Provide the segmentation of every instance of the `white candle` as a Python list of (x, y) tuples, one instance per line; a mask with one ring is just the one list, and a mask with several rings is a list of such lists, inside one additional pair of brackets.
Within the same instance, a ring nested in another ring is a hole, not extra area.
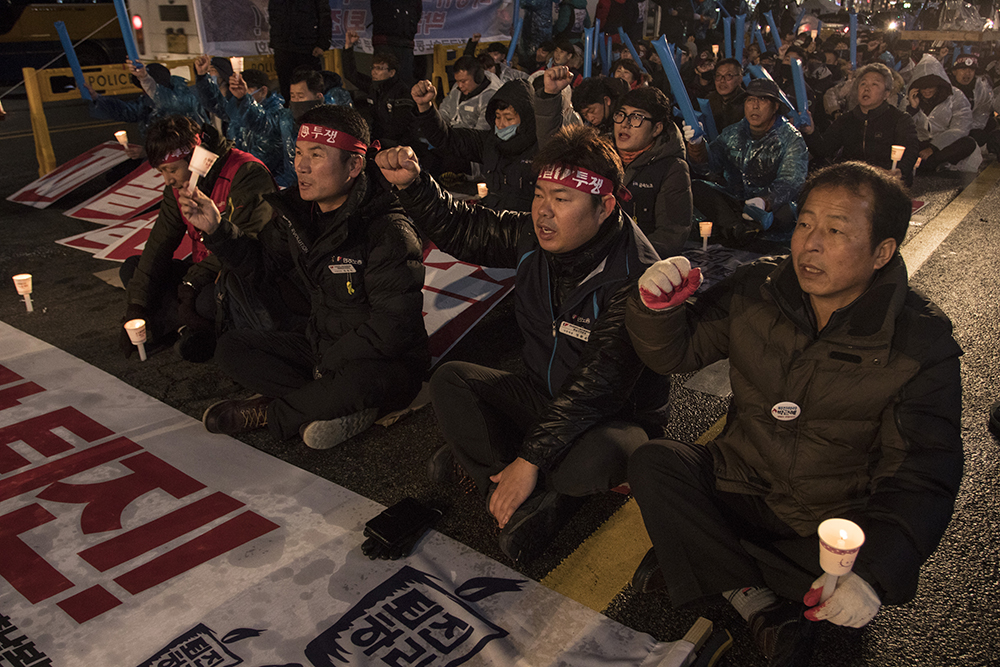
[(232, 67), (233, 67), (234, 73), (239, 74), (244, 70), (244, 57), (231, 57), (230, 59)]
[(707, 244), (708, 240), (711, 235), (712, 231), (712, 222), (708, 221), (701, 221), (699, 224), (700, 237), (701, 236), (703, 240), (703, 251), (707, 251)]
[(129, 336), (132, 343), (137, 346), (139, 353), (140, 361), (146, 361), (147, 357), (145, 351), (144, 344), (146, 340), (145, 325), (145, 320), (141, 319), (134, 319), (128, 321), (123, 325)]
[(865, 539), (864, 533), (858, 525), (848, 520), (838, 518), (825, 520), (819, 525), (818, 530), (820, 553), (820, 565), (826, 574), (820, 601), (825, 602), (834, 592), (838, 578), (847, 574), (851, 571), (858, 552)]
[(896, 169), (898, 161), (901, 160), (905, 152), (905, 146), (897, 145), (892, 145), (891, 149), (892, 171)]
[(190, 182), (187, 190), (189, 196), (193, 196), (199, 176), (205, 176), (212, 167), (219, 156), (198, 144), (193, 151), (189, 163), (189, 168), (191, 172)]
[(125, 148), (128, 146), (128, 142), (127, 131), (121, 130), (114, 133), (116, 139), (123, 148)]
[(12, 277), (18, 294), (24, 297), (27, 312), (33, 312), (33, 305), (31, 300), (32, 284), (32, 278), (31, 274), (19, 274)]

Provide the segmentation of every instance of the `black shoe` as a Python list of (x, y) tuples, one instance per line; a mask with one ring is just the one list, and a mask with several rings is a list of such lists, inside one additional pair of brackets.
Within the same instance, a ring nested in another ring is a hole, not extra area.
[(654, 549), (650, 548), (647, 552), (634, 573), (631, 584), (633, 588), (643, 593), (651, 593), (662, 589), (667, 586)]
[(272, 398), (258, 396), (253, 398), (241, 400), (227, 400), (218, 402), (210, 406), (203, 415), (203, 423), (208, 432), (232, 435), (245, 432), (267, 425), (267, 406), (272, 402)]
[(988, 426), (990, 430), (996, 437), (1000, 438), (1000, 400), (991, 405), (989, 412)]
[(748, 624), (758, 648), (768, 660), (769, 667), (796, 667), (809, 665), (815, 642), (815, 624), (804, 617), (804, 605), (790, 600), (780, 600), (750, 616)]
[(375, 421), (378, 415), (378, 408), (369, 408), (334, 419), (315, 421), (307, 424), (301, 428), (301, 436), (305, 444), (311, 448), (321, 450), (331, 448), (362, 432), (370, 427)]
[(446, 444), (434, 453), (428, 461), (427, 466), (427, 474), (429, 481), (439, 483), (450, 483), (457, 480), (458, 476), (455, 469), (457, 464), (450, 445)]
[(216, 337), (214, 331), (203, 329), (197, 329), (190, 327), (184, 327), (176, 344), (175, 348), (182, 359), (194, 363), (205, 363), (213, 357), (216, 345)]
[(547, 547), (565, 522), (581, 505), (584, 499), (564, 495), (554, 491), (542, 491), (532, 495), (517, 509), (501, 531), (499, 538), (500, 550), (515, 562), (525, 562), (533, 559)]

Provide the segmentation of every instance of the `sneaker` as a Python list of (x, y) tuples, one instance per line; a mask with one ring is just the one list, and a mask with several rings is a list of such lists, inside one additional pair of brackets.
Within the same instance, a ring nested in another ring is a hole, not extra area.
[(302, 440), (311, 448), (322, 450), (331, 448), (358, 434), (367, 429), (375, 422), (378, 412), (377, 408), (370, 408), (335, 419), (315, 421), (304, 426), (301, 431)]
[(214, 331), (189, 327), (184, 327), (181, 331), (179, 339), (174, 347), (182, 359), (194, 363), (205, 363), (213, 357), (216, 345), (216, 337)]
[(751, 615), (748, 624), (758, 648), (768, 660), (769, 667), (793, 667), (809, 665), (815, 642), (815, 624), (803, 616), (804, 605), (790, 600), (780, 600)]
[(640, 563), (635, 572), (632, 579), (632, 587), (637, 590), (643, 593), (651, 593), (662, 589), (666, 587), (666, 582), (656, 556), (654, 548), (650, 548)]
[(1000, 438), (1000, 401), (990, 405), (988, 425), (989, 429), (996, 437)]
[(500, 533), (499, 544), (501, 551), (515, 562), (525, 562), (533, 559), (546, 548), (569, 517), (580, 507), (585, 499), (563, 495), (554, 491), (544, 491), (533, 494), (518, 508)]
[(232, 435), (245, 432), (267, 425), (267, 407), (274, 399), (258, 395), (250, 399), (238, 400), (226, 400), (215, 403), (208, 408), (203, 415), (203, 423), (208, 432)]

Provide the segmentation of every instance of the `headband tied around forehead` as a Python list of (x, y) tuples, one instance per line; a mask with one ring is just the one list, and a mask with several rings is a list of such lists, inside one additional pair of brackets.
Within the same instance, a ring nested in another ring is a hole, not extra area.
[(632, 197), (630, 192), (624, 187), (619, 187), (616, 193), (611, 180), (581, 167), (573, 167), (558, 165), (550, 165), (540, 172), (537, 180), (554, 182), (588, 194), (601, 196), (613, 193), (619, 201), (626, 202), (630, 201)]
[(201, 145), (202, 140), (200, 135), (195, 135), (194, 141), (191, 145), (176, 149), (166, 154), (166, 156), (152, 167), (156, 168), (169, 163), (181, 161), (187, 161), (192, 153), (195, 147)]
[[(297, 139), (322, 144), (365, 156), (369, 147), (358, 139), (346, 133), (319, 125), (307, 123), (303, 123), (300, 127)], [(380, 147), (377, 141), (371, 145), (377, 151)]]

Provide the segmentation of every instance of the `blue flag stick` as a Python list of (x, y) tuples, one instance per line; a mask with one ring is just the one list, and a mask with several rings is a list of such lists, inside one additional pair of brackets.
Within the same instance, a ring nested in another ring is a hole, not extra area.
[(850, 60), (852, 69), (856, 69), (857, 65), (857, 13), (852, 11), (849, 16), (850, 30)]
[(602, 40), (605, 46), (604, 55), (602, 59), (602, 72), (604, 76), (609, 76), (611, 67), (612, 49), (612, 38), (610, 35), (606, 35), (604, 39)]
[(791, 65), (792, 76), (794, 84), (796, 103), (798, 114), (798, 125), (801, 126), (808, 124), (808, 118), (807, 114), (808, 104), (804, 74), (801, 60), (797, 57), (792, 57), (790, 61)]
[(678, 69), (670, 52), (673, 48), (667, 43), (665, 35), (661, 35), (657, 40), (653, 42), (653, 46), (660, 58), (669, 82), (674, 101), (680, 109), (685, 122), (695, 130), (695, 137), (703, 135), (704, 131), (698, 120)]
[(114, 2), (126, 50), (129, 59), (136, 63), (140, 63), (140, 58), (137, 45), (132, 31), (131, 24), (127, 9), (125, 4), (125, 0), (114, 0)]
[(760, 49), (761, 53), (763, 53), (767, 50), (763, 35), (758, 25), (755, 25), (753, 31), (754, 36)]
[[(755, 78), (768, 80), (773, 82), (774, 80), (768, 72), (759, 65), (749, 65), (747, 69)], [(786, 107), (794, 112), (795, 108), (785, 93), (779, 87), (778, 90), (781, 101)]]
[(642, 64), (639, 55), (627, 33), (626, 34), (622, 26), (618, 26), (618, 33), (623, 42), (631, 53), (634, 60), (643, 73), (648, 73)]
[(782, 47), (782, 43), (771, 11), (769, 10), (763, 14), (770, 28), (775, 45), (779, 51)]
[(92, 100), (91, 96), (86, 86), (84, 76), (75, 51), (64, 22), (62, 21), (56, 21), (54, 25), (58, 34), (68, 62), (71, 69), (79, 91), (84, 100)]
[(794, 27), (793, 34), (797, 36), (807, 10), (804, 6), (800, 11)]
[(710, 105), (708, 99), (698, 98), (697, 102), (698, 102), (704, 121), (708, 139), (709, 141), (713, 141), (718, 135), (718, 133)]
[(725, 58), (733, 58), (732, 27), (732, 18), (723, 18), (724, 38), (724, 54)]
[(513, 34), (507, 54), (507, 62), (512, 62), (520, 36), (523, 24), (523, 19), (518, 13), (515, 18)]
[(743, 60), (743, 52), (745, 40), (745, 27), (746, 15), (742, 14), (736, 17), (736, 28), (734, 37), (735, 43), (734, 58), (742, 64)]
[(594, 28), (585, 28), (583, 32), (584, 48), (583, 77), (586, 78), (590, 78), (592, 70), (593, 48), (593, 38)]

